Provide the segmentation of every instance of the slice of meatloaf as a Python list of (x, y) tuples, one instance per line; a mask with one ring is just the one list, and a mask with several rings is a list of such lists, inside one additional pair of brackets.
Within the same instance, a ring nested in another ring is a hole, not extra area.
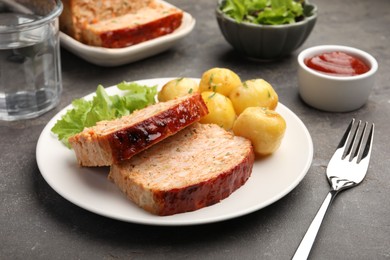
[(254, 161), (254, 154), (252, 146), (249, 140), (236, 136), (216, 125), (196, 123), (124, 162), (116, 163), (111, 166), (109, 177), (127, 196), (132, 201), (140, 207), (156, 215), (169, 215), (196, 210), (214, 204), (227, 197), (245, 183), (250, 176)]
[(136, 111), (129, 115), (115, 120), (98, 122), (94, 127), (86, 128), (81, 132), (69, 138), (69, 142), (75, 153), (78, 161), (81, 166), (107, 166), (113, 163), (128, 159), (143, 150), (175, 133), (189, 125), (199, 120), (208, 113), (207, 107), (199, 93), (189, 95), (165, 102), (161, 102), (147, 107), (141, 110)]
[(79, 41), (82, 41), (82, 33), (86, 26), (103, 20), (110, 19), (130, 13), (135, 13), (139, 10), (146, 7), (155, 1), (153, 0), (105, 0), (101, 1), (85, 0), (62, 0), (63, 6), (63, 11), (59, 17), (61, 31), (69, 35)]
[(88, 24), (82, 32), (82, 36), (83, 42), (89, 45), (110, 48), (120, 48), (133, 45), (171, 33), (181, 25), (183, 16), (183, 12), (177, 8), (171, 7), (165, 4), (153, 2), (146, 7), (140, 9), (136, 12), (114, 17), (110, 19), (100, 21), (96, 23)]

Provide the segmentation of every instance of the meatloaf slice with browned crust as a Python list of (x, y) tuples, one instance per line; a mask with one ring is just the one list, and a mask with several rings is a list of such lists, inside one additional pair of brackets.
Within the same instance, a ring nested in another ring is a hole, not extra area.
[(61, 31), (81, 42), (88, 45), (109, 48), (121, 48), (133, 45), (169, 34), (181, 26), (183, 18), (183, 11), (163, 1), (147, 0), (109, 0), (104, 1), (80, 0), (63, 0), (64, 9), (59, 19)]
[(254, 161), (254, 154), (252, 146), (249, 140), (235, 135), (214, 124), (202, 124), (196, 123), (126, 161), (113, 164), (110, 171), (109, 178), (126, 194), (128, 198), (140, 207), (156, 215), (169, 215), (196, 210), (214, 204), (227, 197), (245, 183), (251, 174)]
[(114, 17), (110, 19), (104, 20), (86, 25), (82, 33), (82, 41), (88, 45), (105, 47), (108, 48), (119, 48), (126, 47), (163, 36), (171, 33), (181, 25), (183, 16), (183, 11), (174, 7), (165, 4), (153, 2), (153, 3), (144, 8), (139, 9), (137, 12)]
[(63, 6), (63, 11), (59, 17), (60, 27), (61, 31), (69, 35), (79, 41), (83, 42), (82, 34), (87, 25), (96, 23), (105, 20), (110, 19), (131, 13), (133, 14), (140, 10), (148, 7), (149, 5), (154, 4), (155, 0), (102, 0), (98, 1), (88, 0), (62, 0)]
[(153, 145), (193, 123), (198, 121), (209, 112), (199, 92), (194, 94), (189, 95), (165, 102), (161, 102), (136, 111), (129, 115), (115, 120), (98, 122), (95, 126), (85, 129), (81, 132), (69, 138), (69, 142), (75, 152), (78, 162), (82, 166), (108, 166), (115, 162), (125, 160)]

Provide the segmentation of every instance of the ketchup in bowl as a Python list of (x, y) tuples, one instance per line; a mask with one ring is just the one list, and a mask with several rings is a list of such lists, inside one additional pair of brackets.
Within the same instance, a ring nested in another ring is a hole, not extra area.
[(350, 55), (346, 53), (338, 51), (333, 51), (335, 52), (324, 53), (304, 60), (304, 63), (310, 68), (323, 73), (340, 76), (353, 76), (363, 74), (370, 70), (370, 67), (358, 58)]

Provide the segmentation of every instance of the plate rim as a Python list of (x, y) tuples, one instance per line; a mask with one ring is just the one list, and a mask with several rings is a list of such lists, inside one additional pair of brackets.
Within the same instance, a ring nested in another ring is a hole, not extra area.
[[(72, 105), (70, 104), (66, 106), (53, 116), (45, 126), (40, 135), (36, 147), (36, 159), (39, 171), (46, 182), (56, 193), (66, 200), (77, 206), (101, 216), (121, 221), (130, 223), (157, 226), (183, 226), (207, 224), (223, 221), (243, 216), (254, 212), (264, 208), (274, 203), (282, 198), (292, 191), (303, 179), (306, 175), (312, 163), (314, 150), (311, 136), (307, 128), (301, 119), (291, 110), (286, 106), (279, 102), (277, 109), (283, 109), (285, 113), (288, 113), (300, 127), (302, 132), (306, 139), (309, 148), (307, 157), (305, 163), (297, 177), (281, 192), (265, 201), (259, 204), (249, 207), (245, 210), (240, 211), (215, 217), (210, 217), (198, 220), (185, 220), (179, 219), (169, 220), (169, 216), (152, 216), (156, 218), (144, 220), (118, 216), (97, 210), (92, 207), (86, 206), (70, 197), (61, 190), (58, 190), (48, 177), (42, 170), (43, 165), (41, 155), (42, 141), (48, 133), (53, 140), (59, 142), (55, 136), (51, 132), (51, 128), (54, 124)], [(158, 81), (160, 87), (166, 82), (176, 77), (168, 77), (164, 78), (155, 78), (139, 80), (134, 81), (144, 85), (145, 82)], [(82, 98), (91, 98), (94, 94), (93, 92), (86, 95)], [(116, 85), (105, 88), (109, 91), (115, 89), (116, 89)], [(181, 213), (184, 214), (190, 214), (193, 212)], [(118, 90), (114, 90), (115, 94)], [(67, 149), (65, 145), (63, 149)]]

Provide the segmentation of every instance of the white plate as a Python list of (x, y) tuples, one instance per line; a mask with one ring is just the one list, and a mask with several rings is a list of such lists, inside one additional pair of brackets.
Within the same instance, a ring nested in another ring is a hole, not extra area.
[[(253, 172), (247, 183), (229, 197), (214, 205), (192, 212), (185, 213), (162, 217), (153, 215), (139, 208), (125, 197), (115, 185), (107, 179), (109, 168), (83, 168), (78, 166), (74, 153), (57, 140), (56, 136), (51, 133), (51, 129), (56, 122), (72, 105), (65, 108), (50, 120), (40, 135), (37, 145), (36, 154), (38, 166), (43, 177), (52, 188), (67, 200), (85, 209), (100, 215), (123, 221), (153, 225), (190, 225), (217, 222), (241, 216), (258, 210), (280, 199), (296, 187), (306, 174), (311, 164), (313, 155), (313, 146), (311, 136), (303, 123), (293, 112), (283, 105), (279, 104), (277, 110), (286, 120), (287, 128), (282, 144), (275, 154), (267, 158), (255, 161)], [(160, 87), (171, 78), (161, 78), (138, 81), (139, 83), (151, 86), (156, 85)], [(117, 87), (109, 87), (106, 92), (113, 94), (118, 92)], [(86, 97), (91, 98), (92, 94)]]
[(182, 24), (172, 33), (128, 47), (122, 48), (108, 48), (89, 46), (78, 41), (64, 33), (60, 32), (60, 36), (61, 46), (65, 48), (76, 55), (89, 62), (97, 65), (110, 67), (111, 66), (117, 66), (137, 61), (154, 55), (162, 52), (170, 48), (180, 40), (190, 33), (193, 29), (195, 25), (195, 19), (188, 13), (184, 12), (183, 17)]

